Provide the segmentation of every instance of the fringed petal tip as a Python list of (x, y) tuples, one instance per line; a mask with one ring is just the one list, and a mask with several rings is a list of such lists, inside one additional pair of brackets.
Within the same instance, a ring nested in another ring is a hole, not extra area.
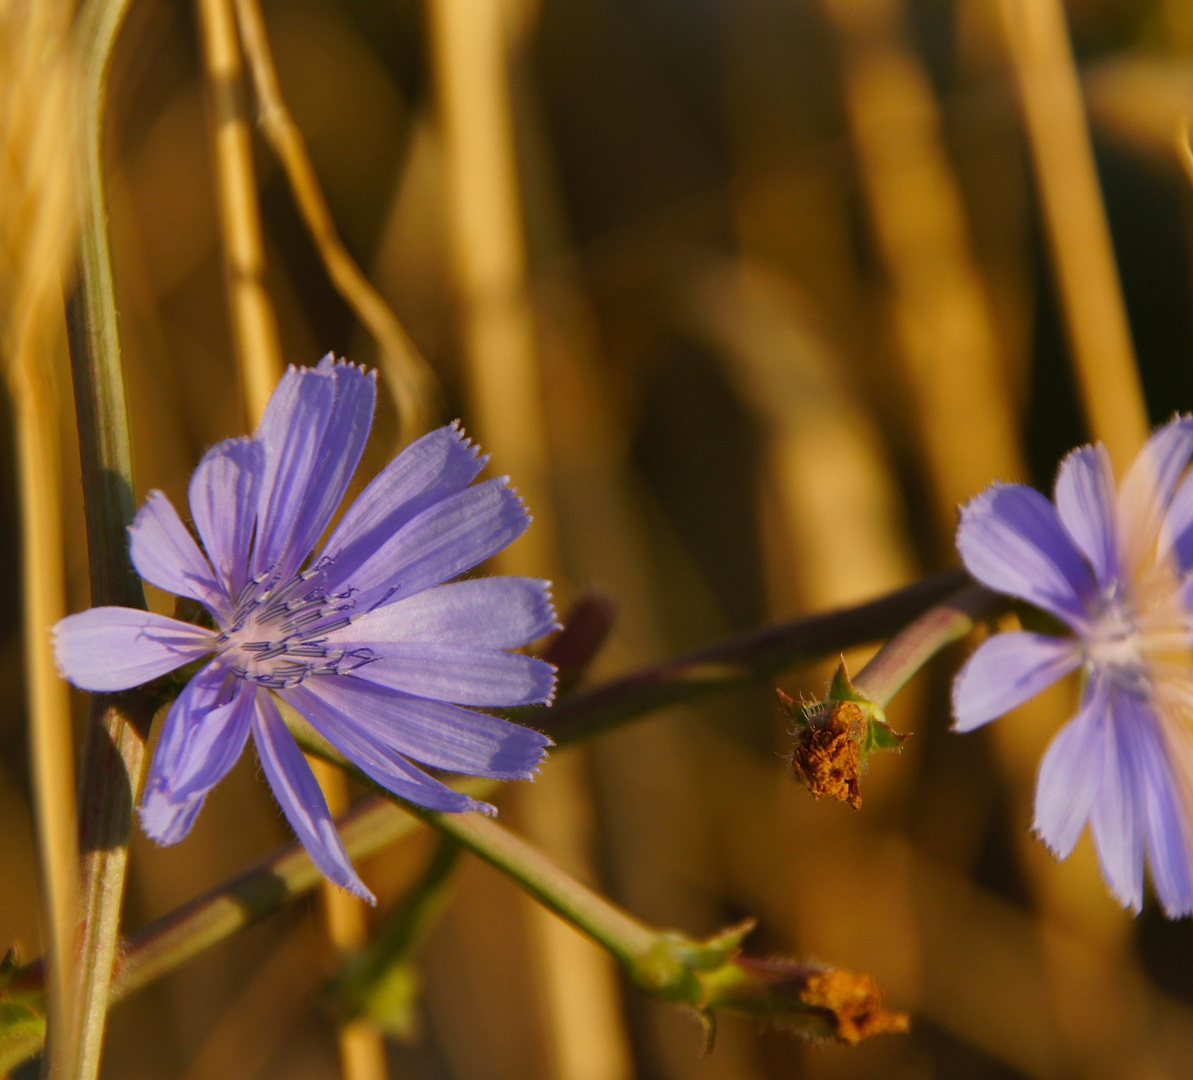
[[(375, 382), (377, 378), (377, 369), (371, 368), (364, 364), (356, 364), (343, 357), (337, 357), (334, 351), (329, 351), (319, 361), (313, 370), (320, 371), (327, 371), (339, 368), (349, 368), (369, 377)], [(294, 370), (292, 364), (290, 370)]]
[(543, 632), (548, 633), (563, 630), (564, 626), (559, 617), (553, 594), (554, 582), (548, 579), (537, 579), (542, 592), (542, 599), (545, 617), (550, 623)]
[[(445, 430), (449, 431), (460, 446), (469, 450), (475, 459), (481, 456), (481, 451), (479, 443), (474, 442), (468, 434), (460, 418), (456, 418), (445, 426)], [(484, 461), (488, 461), (488, 455), (484, 455)]]
[(334, 882), (339, 888), (366, 903), (372, 907), (376, 907), (377, 900), (374, 894), (358, 879), (344, 882)]
[(1064, 862), (1072, 852), (1062, 850), (1051, 841), (1047, 832), (1038, 817), (1034, 817), (1029, 830), (1032, 836), (1043, 845), (1056, 862)]

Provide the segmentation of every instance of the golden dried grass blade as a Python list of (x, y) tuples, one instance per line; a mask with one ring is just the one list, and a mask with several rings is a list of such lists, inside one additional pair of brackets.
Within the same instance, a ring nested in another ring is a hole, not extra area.
[(1000, 0), (999, 4), (1035, 166), (1038, 193), (1050, 241), (1051, 253), (1085, 414), (1093, 436), (1105, 442), (1117, 471), (1126, 468), (1148, 436), (1148, 417), (1083, 105), (1079, 78), (1060, 0)]
[(52, 371), (64, 351), (61, 277), (74, 235), (72, 105), (74, 66), (67, 35), (68, 9), (63, 3), (48, 3), (6, 6), (0, 14), (0, 99), (4, 104), (0, 127), (4, 166), (0, 195), (1, 280), (10, 303), (0, 313), (0, 337), (15, 426), (21, 525), (23, 626), (32, 782), (36, 817), (43, 919), (49, 941), (50, 976), (48, 1076), (65, 1076), (73, 1057), (74, 1021), (73, 967), (79, 876), (71, 711), (67, 685), (58, 676), (51, 649), (50, 629), (66, 612), (58, 397)]
[[(259, 422), (284, 368), (274, 308), (264, 284), (265, 252), (249, 125), (243, 106), (243, 67), (236, 12), (231, 0), (197, 0), (203, 40), (203, 56), (212, 107), (221, 231), (233, 332), (246, 409), (253, 426)], [(381, 1033), (365, 1025), (348, 1025), (339, 1031), (341, 1067), (345, 1080), (385, 1080), (387, 1073)], [(325, 881), (322, 888), (328, 934), (336, 949), (345, 952), (361, 947), (365, 933), (363, 903)], [(346, 780), (337, 768), (312, 761), (318, 781), (334, 814), (347, 805)]]
[(442, 408), (442, 391), (433, 372), (394, 313), (348, 251), (340, 237), (320, 185), (303, 138), (284, 101), (258, 0), (236, 0), (236, 11), (258, 102), (260, 126), (281, 162), (300, 211), (334, 286), (379, 344), (378, 362), (398, 413), (401, 442), (409, 442), (433, 426)]

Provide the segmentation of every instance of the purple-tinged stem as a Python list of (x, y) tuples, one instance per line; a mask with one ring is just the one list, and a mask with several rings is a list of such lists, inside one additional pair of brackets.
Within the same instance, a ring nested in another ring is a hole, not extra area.
[(885, 596), (854, 607), (803, 617), (730, 638), (713, 646), (666, 661), (561, 699), (547, 711), (523, 710), (518, 718), (546, 730), (559, 745), (576, 741), (661, 708), (764, 681), (788, 668), (889, 636), (970, 582), (964, 571), (956, 570), (934, 575)]
[(888, 641), (863, 668), (854, 680), (855, 687), (876, 704), (885, 707), (900, 689), (939, 651), (968, 634), (978, 622), (991, 617), (1010, 606), (1010, 600), (975, 584), (960, 590), (946, 600), (929, 609)]

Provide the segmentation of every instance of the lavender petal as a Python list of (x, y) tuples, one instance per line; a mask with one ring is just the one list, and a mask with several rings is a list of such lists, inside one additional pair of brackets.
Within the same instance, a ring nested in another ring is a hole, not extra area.
[(208, 792), (221, 780), (237, 761), (247, 741), (253, 709), (254, 689), (242, 685), (230, 687), (224, 671), (212, 663), (189, 682), (167, 713), (146, 783), (139, 814), (144, 832), (161, 845), (176, 843), (187, 834)]
[(354, 677), (410, 695), (463, 705), (509, 707), (550, 702), (555, 690), (555, 668), (539, 658), (493, 649), (486, 649), (437, 643), (389, 641), (366, 645), (378, 658), (353, 670)]
[(348, 717), (327, 700), (321, 691), (327, 679), (320, 677), (281, 692), (283, 698), (305, 718), (326, 739), (380, 786), (409, 801), (434, 810), (449, 812), (479, 811), (494, 814), (493, 807), (454, 790), (430, 776), (404, 758), (385, 730), (377, 730), (378, 725), (361, 723), (354, 717)]
[(1152, 547), (1163, 524), (1177, 482), (1193, 454), (1193, 416), (1176, 418), (1155, 432), (1123, 478), (1118, 495), (1118, 519), (1121, 524), (1120, 548), (1123, 566), (1132, 571), (1151, 553)]
[(1021, 598), (1055, 615), (1079, 631), (1088, 624), (1087, 608), (1096, 600), (1097, 590), (1091, 571), (1064, 528), (1054, 505), (1037, 491), (1020, 484), (995, 484), (975, 497), (962, 510), (956, 541), (966, 569), (980, 582), (993, 590)]
[(1002, 715), (1026, 701), (1057, 680), (1077, 668), (1081, 662), (1080, 648), (1073, 640), (1026, 632), (1009, 632), (997, 634), (986, 640), (970, 658), (954, 680), (953, 695), (954, 730), (970, 731)]
[(1162, 555), (1171, 554), (1179, 571), (1183, 574), (1193, 568), (1193, 472), (1179, 484), (1168, 508), (1161, 530), (1159, 549)]
[(291, 826), (318, 869), (331, 881), (370, 903), (376, 900), (360, 879), (348, 858), (315, 777), (282, 719), (270, 695), (263, 693), (257, 695), (252, 727), (257, 754), (271, 789)]
[(364, 611), (378, 604), (394, 602), (441, 583), (479, 564), (520, 536), (529, 524), (529, 516), (517, 495), (505, 486), (506, 477), (485, 481), (443, 499), (422, 512), (386, 541), (355, 570), (348, 583), (355, 591), (354, 598), (359, 609)]
[(538, 731), (495, 717), (443, 702), (409, 696), (347, 675), (343, 676), (320, 676), (307, 680), (300, 689), (319, 699), (342, 726), (367, 735), (407, 757), (439, 769), (501, 779), (528, 779), (534, 775), (551, 740)]
[(467, 488), (488, 461), (465, 437), (457, 423), (434, 430), (411, 443), (379, 473), (347, 510), (325, 546), (322, 555), (333, 560), (328, 576), (328, 586), (334, 590), (352, 577), (361, 564), (390, 537), (420, 513), (445, 498)]
[(118, 607), (99, 607), (65, 617), (53, 629), (55, 659), (62, 675), (80, 689), (98, 692), (120, 691), (148, 682), (212, 651), (216, 639), (210, 631), (173, 619), (141, 610)]
[(1109, 714), (1108, 694), (1105, 680), (1095, 677), (1089, 684), (1081, 711), (1053, 737), (1041, 763), (1036, 785), (1034, 830), (1057, 858), (1064, 859), (1072, 852), (1089, 817), (1101, 783), (1108, 730), (1113, 721)]
[(289, 367), (272, 394), (255, 436), (265, 447), (265, 469), (259, 489), (256, 537), (250, 576), (272, 572), (282, 579), (289, 576), (282, 564), (293, 560), (292, 540), (299, 526), (311, 480), (320, 466), (320, 452), (334, 411), (335, 383), (331, 377), (314, 369)]
[(1091, 823), (1102, 874), (1113, 895), (1126, 907), (1137, 913), (1142, 909), (1145, 840), (1147, 827), (1134, 741), (1137, 737), (1135, 697), (1111, 687), (1109, 708), (1112, 722), (1104, 724), (1102, 775), (1091, 813)]
[(189, 597), (201, 602), (218, 618), (226, 618), (231, 612), (231, 602), (208, 562), (167, 497), (160, 491), (154, 490), (149, 493), (129, 528), (131, 560), (139, 575), (145, 580), (176, 595)]
[(1134, 731), (1130, 732), (1135, 747), (1139, 781), (1144, 797), (1143, 811), (1146, 822), (1148, 859), (1156, 892), (1167, 916), (1173, 920), (1193, 913), (1193, 868), (1191, 864), (1187, 821), (1156, 717), (1142, 702), (1137, 704)]
[(290, 558), (283, 564), (286, 574), (295, 571), (326, 528), (341, 501), (358, 464), (371, 428), (376, 396), (376, 373), (342, 362), (335, 362), (329, 354), (315, 371), (334, 381), (334, 400), (333, 409), (304, 496), (289, 548)]
[(540, 579), (510, 576), (471, 579), (440, 585), (353, 617), (351, 625), (328, 636), (337, 647), (348, 648), (370, 642), (428, 642), (505, 649), (525, 645), (559, 627), (551, 600), (550, 583)]
[(1061, 521), (1072, 540), (1091, 563), (1099, 586), (1105, 590), (1118, 578), (1119, 567), (1115, 488), (1113, 472), (1108, 453), (1101, 443), (1072, 451), (1061, 464), (1055, 487), (1054, 497)]
[(230, 597), (237, 598), (247, 581), (261, 480), (265, 467), (265, 446), (257, 440), (241, 438), (227, 440), (216, 445), (206, 453), (193, 474), (189, 485), (188, 498), (192, 516), (208, 556)]

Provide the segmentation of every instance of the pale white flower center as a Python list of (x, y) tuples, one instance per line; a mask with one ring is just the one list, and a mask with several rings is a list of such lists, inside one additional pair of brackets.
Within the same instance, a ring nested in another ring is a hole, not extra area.
[(1181, 599), (1181, 587), (1174, 568), (1152, 560), (1128, 582), (1119, 582), (1104, 599), (1103, 607), (1084, 636), (1085, 657), (1089, 666), (1106, 671), (1124, 688), (1154, 699), (1157, 684), (1177, 672), (1193, 670), (1193, 649), (1190, 616)]
[(345, 595), (330, 595), (317, 584), (318, 568), (312, 568), (284, 582), (271, 582), (267, 575), (260, 575), (244, 588), (229, 626), (217, 635), (216, 651), (228, 661), (234, 674), (269, 688), (280, 689), (295, 686), (311, 675), (339, 674), (376, 659), (370, 649), (341, 650), (328, 644), (327, 635), (350, 624), (351, 598)]

